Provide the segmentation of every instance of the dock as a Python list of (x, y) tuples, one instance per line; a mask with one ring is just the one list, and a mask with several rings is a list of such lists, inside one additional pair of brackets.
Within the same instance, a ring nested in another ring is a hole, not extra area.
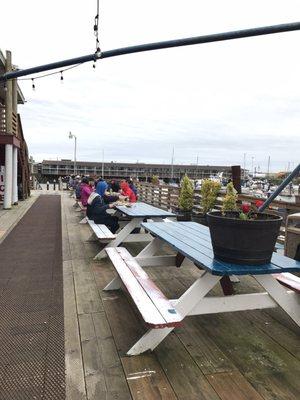
[[(94, 261), (93, 257), (99, 251), (100, 243), (87, 241), (90, 235), (88, 225), (79, 224), (80, 214), (73, 208), (74, 200), (64, 192), (59, 192), (61, 203), (62, 249), (63, 295), (64, 302), (65, 394), (67, 400), (133, 399), (154, 400), (158, 399), (211, 400), (298, 400), (300, 396), (300, 383), (298, 377), (300, 373), (300, 330), (279, 308), (261, 311), (239, 312), (190, 317), (184, 320), (183, 326), (174, 330), (154, 351), (131, 357), (126, 356), (126, 352), (144, 332), (138, 316), (123, 291), (103, 292), (103, 288), (116, 275), (109, 260)], [(191, 265), (180, 268), (170, 267), (145, 268), (149, 276), (169, 299), (179, 297), (199, 274), (199, 270)], [(32, 197), (22, 202), (11, 212), (0, 211), (0, 230), (4, 239), (8, 237), (11, 227), (18, 225), (21, 218), (32, 207), (38, 196), (35, 192)], [(234, 285), (236, 293), (243, 293), (258, 289), (252, 278), (244, 277)], [(137, 254), (144, 245), (130, 243), (126, 246), (132, 254)], [(55, 392), (52, 399), (61, 399), (59, 392)], [(4, 398), (13, 399), (7, 391)], [(220, 294), (217, 287), (213, 294)]]

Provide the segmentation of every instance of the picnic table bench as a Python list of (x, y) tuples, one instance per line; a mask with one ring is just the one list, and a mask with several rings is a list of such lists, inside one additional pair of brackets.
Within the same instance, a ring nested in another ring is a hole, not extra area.
[(107, 248), (106, 251), (114, 266), (119, 275), (107, 285), (103, 290), (115, 290), (121, 288), (123, 283), (147, 326), (154, 329), (159, 329), (167, 327), (173, 327), (180, 326), (182, 319), (180, 315), (156, 285), (151, 280), (143, 269), (139, 266), (137, 262), (125, 248), (119, 247), (115, 248)]
[(166, 218), (176, 218), (175, 214), (152, 206), (141, 202), (136, 202), (138, 203), (131, 204), (130, 207), (124, 206), (116, 206), (117, 213), (122, 216), (125, 215), (128, 219), (127, 221), (123, 221), (125, 224), (117, 233), (115, 238), (106, 245), (94, 258), (96, 260), (106, 257), (107, 255), (105, 250), (109, 247), (118, 247), (121, 243), (140, 242), (150, 242), (153, 240), (153, 236), (149, 233), (140, 232), (132, 233), (136, 228), (140, 228), (143, 221), (150, 219), (154, 221), (162, 221)]
[(95, 234), (96, 238), (102, 242), (109, 241), (115, 239), (116, 235), (111, 232), (106, 225), (102, 224), (97, 224), (93, 221), (87, 218), (86, 219), (88, 224), (92, 230), (92, 235), (89, 240), (93, 240), (92, 239)]
[[(291, 272), (300, 272), (300, 262), (278, 254), (274, 253), (270, 263), (258, 266), (232, 264), (216, 260), (214, 257), (208, 227), (192, 222), (175, 222), (169, 223), (151, 222), (140, 224), (155, 237), (134, 259), (134, 270), (138, 270), (140, 276), (142, 266), (162, 266), (171, 265), (184, 266), (186, 261), (194, 264), (200, 269), (199, 276), (180, 298), (167, 300), (182, 319), (188, 316), (269, 308), (280, 306), (300, 327), (300, 301), (299, 297), (300, 279)], [(233, 294), (229, 296), (206, 296), (223, 278), (234, 276), (251, 275), (265, 291), (261, 292), (245, 294)], [(149, 329), (126, 354), (135, 355), (148, 350), (153, 350), (176, 326), (167, 326), (157, 329), (150, 325)], [(128, 271), (133, 264), (132, 257), (122, 252), (123, 264), (109, 253), (110, 258), (120, 277), (114, 279), (105, 289), (111, 290), (120, 288), (120, 282), (125, 282), (129, 279)], [(175, 250), (175, 254), (167, 255), (156, 255), (165, 243)], [(146, 286), (151, 287), (153, 282), (146, 276)], [(137, 306), (140, 297), (135, 293), (133, 300)], [(144, 314), (144, 320), (150, 317)], [(128, 292), (133, 297), (132, 291)], [(143, 309), (144, 313), (149, 311)]]

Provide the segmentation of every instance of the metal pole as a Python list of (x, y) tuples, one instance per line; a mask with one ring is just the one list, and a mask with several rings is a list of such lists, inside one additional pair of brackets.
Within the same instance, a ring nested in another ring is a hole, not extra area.
[(171, 178), (173, 181), (174, 169), (174, 145), (173, 148), (172, 152), (171, 167)]
[(11, 79), (60, 68), (92, 61), (99, 59), (113, 57), (122, 55), (155, 50), (199, 44), (230, 40), (256, 36), (293, 31), (300, 30), (300, 22), (294, 22), (296, 23), (291, 23), (247, 29), (220, 33), (201, 36), (165, 41), (132, 46), (106, 51), (98, 56), (95, 53), (71, 59), (64, 60), (44, 65), (34, 67), (22, 70), (14, 71), (6, 73), (0, 77), (0, 81), (5, 81)]
[(77, 137), (74, 135), (73, 134), (75, 141), (74, 157), (74, 173), (76, 176), (77, 172), (77, 163), (76, 165), (77, 159)]
[(102, 178), (104, 178), (104, 148), (102, 151)]
[(263, 212), (269, 205), (281, 192), (292, 180), (300, 174), (300, 164), (298, 164), (298, 165), (291, 173), (278, 187), (274, 192), (264, 203), (259, 209), (258, 211), (261, 212)]

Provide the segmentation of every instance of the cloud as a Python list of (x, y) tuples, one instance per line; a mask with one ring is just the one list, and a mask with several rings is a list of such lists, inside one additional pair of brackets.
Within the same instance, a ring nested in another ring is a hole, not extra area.
[[(253, 159), (265, 169), (270, 154), (273, 169), (283, 169), (288, 162), (299, 163), (299, 148), (300, 104), (298, 71), (300, 56), (296, 50), (299, 40), (299, 31), (282, 34), (195, 46), (184, 47), (99, 60), (94, 71), (90, 62), (66, 72), (63, 85), (57, 75), (35, 81), (36, 91), (31, 91), (31, 81), (19, 81), (28, 103), (20, 108), (23, 126), (30, 152), (35, 159), (73, 157), (73, 142), (68, 139), (68, 132), (72, 131), (78, 138), (78, 158), (99, 161), (104, 148), (106, 161), (170, 162), (173, 145), (175, 149), (175, 161), (179, 163), (195, 163), (197, 156), (203, 164), (242, 164), (245, 152), (247, 164)], [(295, 21), (299, 17), (299, 3), (295, 0), (278, 1), (270, 0), (241, 2), (237, 0), (202, 2), (191, 0), (187, 4), (178, 0), (153, 1), (149, 3), (133, 0), (129, 3), (118, 0), (101, 4), (100, 29), (100, 42), (102, 51), (129, 45)], [(92, 26), (95, 10), (95, 3), (72, 0), (46, 2), (42, 5), (33, 0), (18, 3), (18, 14), (15, 13), (13, 2), (6, 2), (1, 9), (7, 17), (0, 25), (3, 48), (11, 48), (15, 62), (22, 68), (91, 53), (95, 50)], [(38, 17), (47, 14), (47, 19)]]

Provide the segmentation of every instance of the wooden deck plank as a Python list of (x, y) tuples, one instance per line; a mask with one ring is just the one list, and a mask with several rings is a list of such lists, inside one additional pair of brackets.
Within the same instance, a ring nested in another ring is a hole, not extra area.
[(80, 332), (83, 357), (83, 361), (87, 392), (88, 400), (95, 400), (101, 398), (107, 391), (103, 371), (103, 367), (101, 355), (98, 348), (97, 343), (97, 339), (95, 334), (94, 327), (91, 314), (84, 314), (79, 316)]
[(122, 357), (121, 359), (126, 375), (126, 377), (131, 393), (133, 400), (176, 400), (177, 398), (160, 365), (153, 354), (147, 354), (134, 357)]
[(85, 259), (80, 259), (73, 260), (74, 277), (76, 293), (76, 300), (77, 304), (78, 314), (91, 313), (98, 312), (103, 310), (102, 304), (94, 278), (90, 270), (89, 262)]
[(96, 313), (92, 315), (98, 347), (102, 358), (104, 376), (107, 389), (107, 398), (122, 400), (131, 398), (126, 378), (116, 347), (108, 322), (105, 313)]
[[(202, 316), (196, 320), (200, 329), (203, 329), (206, 334), (211, 336), (218, 346), (232, 361), (238, 369), (247, 379), (256, 390), (267, 400), (272, 399), (281, 400), (285, 399), (294, 400), (299, 399), (300, 387), (300, 383), (297, 377), (300, 373), (300, 362), (280, 345), (279, 345), (257, 328), (239, 313), (226, 313), (226, 315)], [(283, 387), (284, 397), (277, 395), (278, 387)]]
[(263, 398), (249, 383), (238, 371), (232, 371), (234, 372), (220, 373), (206, 376), (211, 384), (222, 400), (263, 400)]
[(260, 328), (261, 330), (275, 341), (276, 341), (278, 345), (284, 348), (300, 361), (300, 328), (296, 327), (298, 334), (292, 330), (283, 325), (264, 311), (251, 311), (246, 313), (246, 318)]
[(190, 355), (174, 333), (171, 333), (154, 351), (165, 372), (168, 379), (179, 400), (220, 400), (220, 397), (216, 393), (212, 387)]
[(82, 360), (82, 353), (80, 341), (79, 330), (75, 298), (75, 291), (73, 277), (72, 265), (71, 261), (63, 261), (64, 287), (64, 313), (65, 335), (65, 351), (66, 373), (66, 400), (87, 400), (86, 394), (85, 383)]

